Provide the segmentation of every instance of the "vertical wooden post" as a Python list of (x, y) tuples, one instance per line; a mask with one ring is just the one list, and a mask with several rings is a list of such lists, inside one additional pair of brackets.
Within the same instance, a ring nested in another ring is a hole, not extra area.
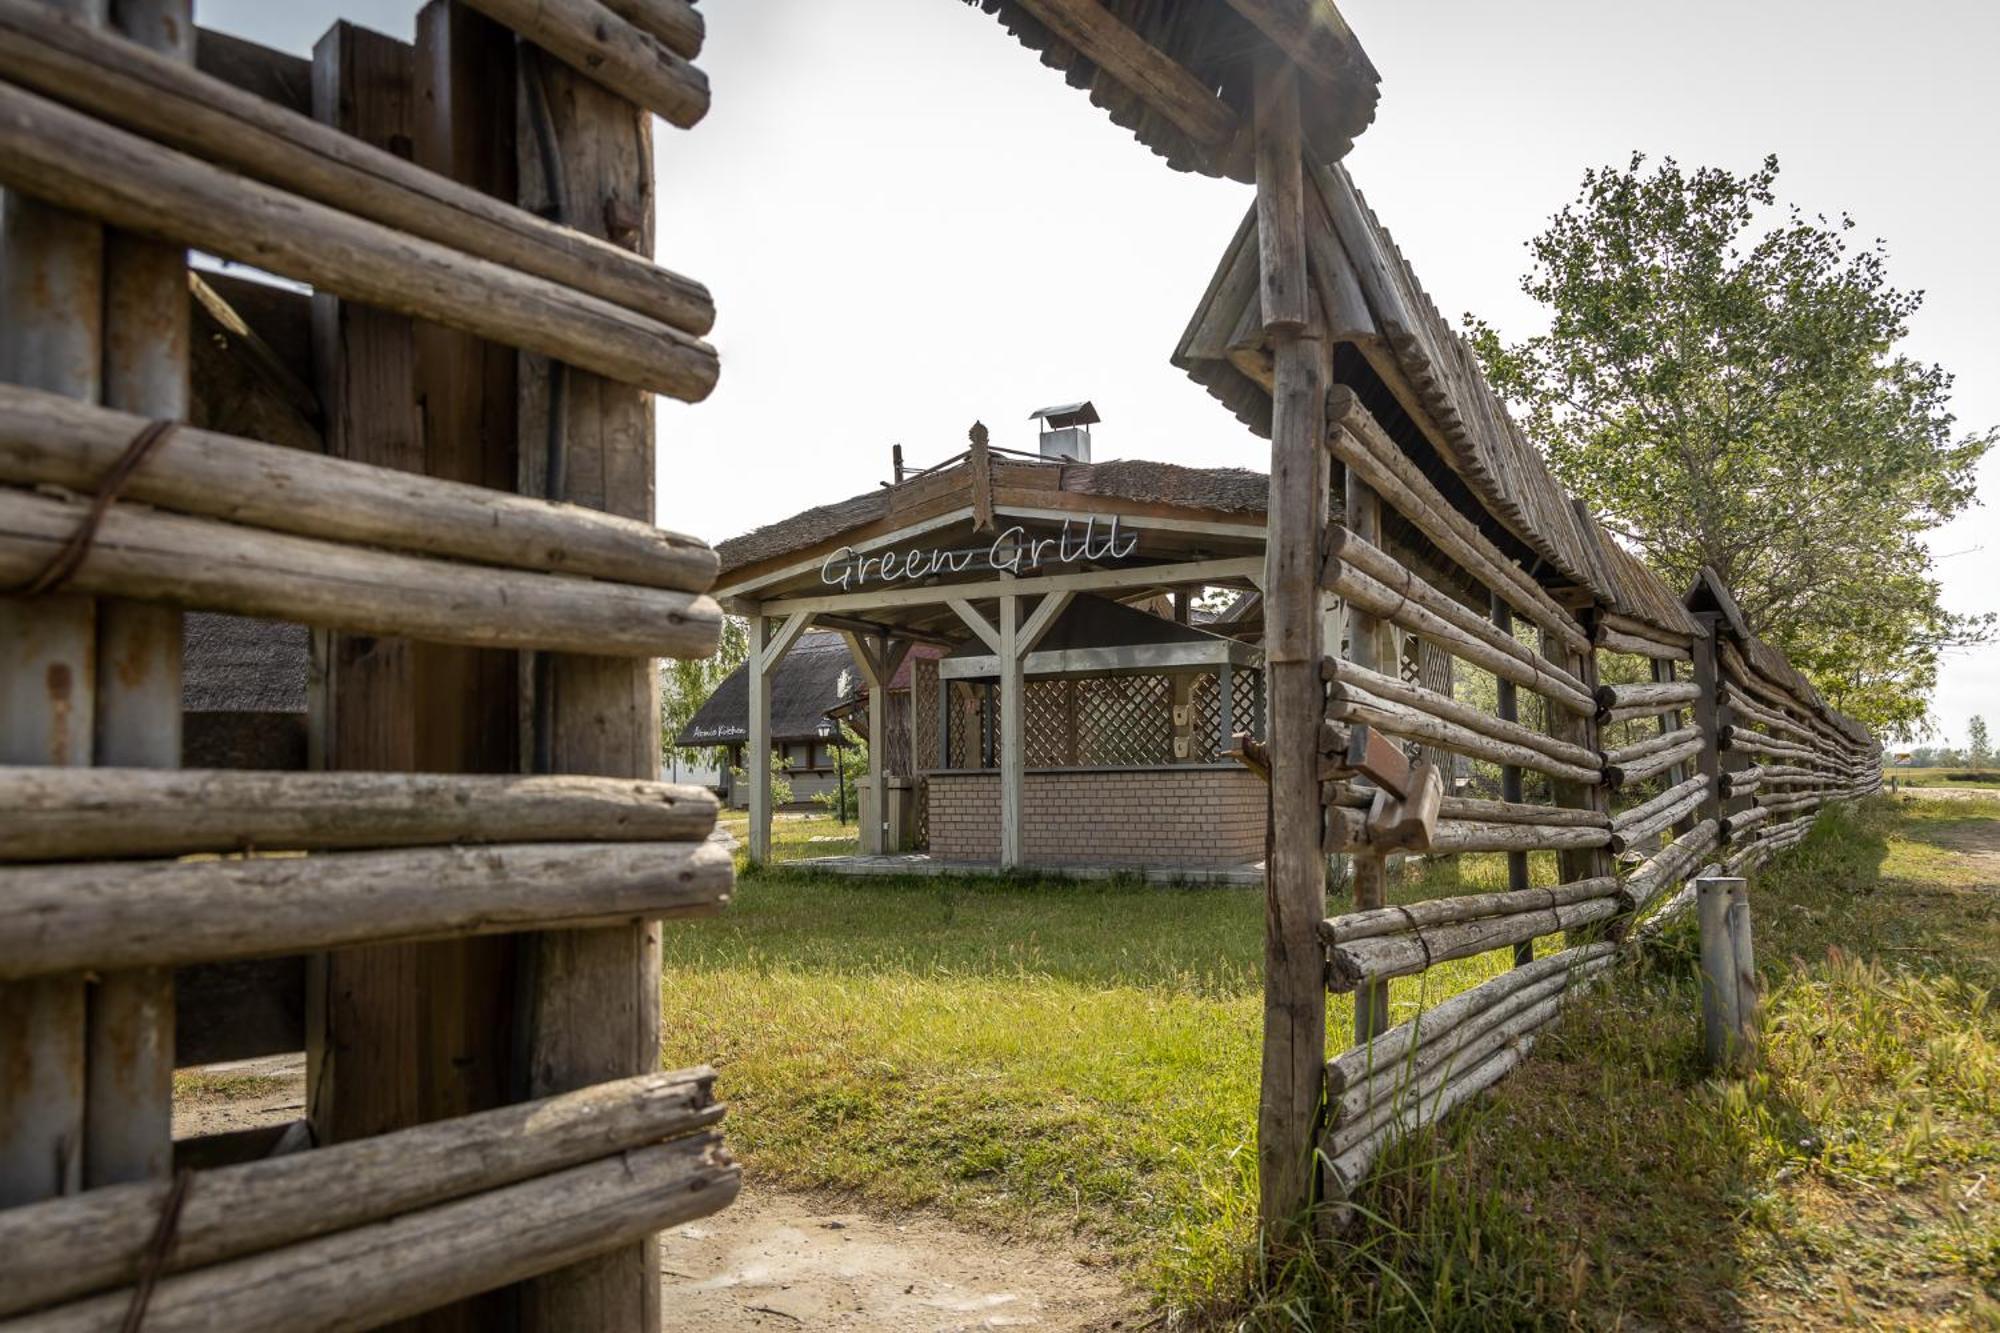
[(1734, 968), (1734, 989), (1737, 1025), (1736, 1032), (1740, 1056), (1746, 1060), (1755, 1051), (1759, 1037), (1761, 1006), (1761, 990), (1755, 964), (1750, 900), (1746, 880), (1737, 878), (1730, 880), (1728, 907), (1725, 916)]
[[(1568, 882), (1614, 874), (1615, 865), (1606, 847), (1558, 852), (1561, 880)], [(1595, 716), (1580, 716), (1549, 706), (1549, 734), (1590, 750), (1601, 752)], [(1599, 681), (1595, 652), (1573, 653), (1554, 635), (1542, 632), (1543, 655), (1575, 675), (1592, 692)], [(1608, 789), (1602, 785), (1556, 781), (1552, 783), (1555, 804), (1567, 808), (1588, 809), (1608, 814)]]
[[(322, 1142), (347, 1141), (418, 1123), (422, 1119), (418, 1072), (421, 1061), (418, 946), (385, 944), (316, 955), (309, 964), (308, 1106), (315, 1137)], [(313, 348), (328, 454), (410, 472), (424, 471), (425, 452), (417, 400), (414, 329), (411, 319), (318, 293), (312, 298)], [(419, 647), (406, 639), (315, 631), (314, 753), (320, 766), (336, 770), (411, 771), (418, 770), (416, 664)], [(342, 21), (316, 42), (311, 66), (314, 117), (379, 148), (409, 153), (413, 130), (413, 54), (409, 45)]]
[[(1508, 887), (1511, 892), (1530, 888), (1528, 853), (1524, 851), (1507, 852)], [(1505, 721), (1518, 721), (1518, 696), (1516, 683), (1505, 680), (1497, 680), (1497, 715)], [(1523, 800), (1523, 775), (1519, 765), (1502, 765), (1501, 770), (1501, 798), (1511, 803)], [(1489, 602), (1490, 619), (1497, 628), (1511, 635), (1514, 627), (1512, 608), (1496, 593), (1492, 593)], [(1523, 966), (1533, 961), (1534, 945), (1532, 941), (1524, 941), (1514, 946), (1514, 965)]]
[[(1347, 610), (1348, 657), (1358, 666), (1393, 676), (1398, 671), (1398, 656), (1392, 644), (1392, 627), (1379, 618), (1350, 606)], [(1381, 531), (1381, 503), (1378, 495), (1350, 470), (1345, 479), (1345, 523), (1358, 537), (1380, 548), (1385, 545)], [(1385, 856), (1362, 849), (1351, 856), (1352, 896), (1354, 910), (1376, 909), (1386, 905), (1387, 862)], [(1365, 982), (1354, 991), (1353, 1035), (1356, 1043), (1364, 1043), (1388, 1028), (1389, 981)]]
[(1741, 766), (1741, 757), (1723, 753), (1719, 744), (1721, 728), (1731, 722), (1731, 712), (1720, 696), (1719, 637), (1723, 631), (1722, 616), (1713, 612), (1697, 612), (1694, 617), (1703, 624), (1708, 633), (1695, 639), (1692, 651), (1695, 678), (1699, 691), (1693, 707), (1695, 725), (1701, 733), (1702, 743), (1695, 761), (1699, 772), (1708, 778), (1706, 793), (1697, 811), (1697, 818), (1720, 820), (1736, 804), (1722, 794), (1722, 777), (1724, 772)]
[(1305, 256), (1301, 138), (1296, 70), (1273, 56), (1258, 69), (1255, 99), (1256, 172), (1262, 314), (1275, 359), (1265, 579), (1271, 821), (1266, 876), (1265, 1004), (1258, 1142), (1260, 1224), (1268, 1241), (1290, 1241), (1314, 1202), (1314, 1158), (1324, 1087), (1326, 991), (1318, 928), (1326, 913), (1317, 745), (1326, 700), (1318, 669), (1322, 639), (1317, 567), (1325, 528), (1330, 462), (1324, 439), (1329, 353), (1313, 322)]
[(1740, 1028), (1737, 1004), (1737, 972), (1734, 948), (1727, 921), (1731, 886), (1739, 881), (1718, 877), (1695, 880), (1705, 1057), (1711, 1069), (1725, 1069), (1732, 1062)]
[[(522, 937), (527, 1096), (540, 1097), (659, 1067), (659, 921), (595, 930), (554, 932)], [(646, 256), (652, 255), (654, 206), (650, 116), (544, 53), (522, 45), (525, 130), (517, 147), (522, 201), (565, 224)], [(522, 361), (520, 422), (526, 490), (647, 522), (655, 521), (654, 411), (650, 393), (536, 357)], [(555, 654), (545, 674), (554, 696), (539, 708), (551, 731), (538, 741), (556, 772), (651, 778), (659, 771), (658, 675), (654, 661)], [(655, 1329), (660, 1321), (658, 1239), (650, 1238), (528, 1281), (521, 1297), (522, 1330)]]
[(749, 859), (754, 864), (768, 863), (771, 853), (771, 707), (769, 674), (765, 666), (768, 643), (768, 623), (759, 606), (748, 607), (748, 650), (747, 665), (748, 707), (745, 773), (749, 788), (747, 805), (748, 817)]
[[(94, 402), (100, 399), (103, 314), (103, 235), (98, 223), (9, 191), (0, 202), (0, 379)], [(85, 1110), (86, 1024), (85, 981), (78, 975), (0, 984), (0, 1208), (76, 1191), (81, 1183)], [(58, 592), (34, 598), (0, 597), (0, 763), (84, 767), (92, 762), (95, 729), (96, 607), (92, 598)], [(102, 23), (108, 14), (106, 0), (56, 0), (56, 8), (86, 22)]]
[[(87, 1187), (166, 1176), (172, 1159), (173, 982), (171, 968), (148, 968), (105, 974), (88, 993), (84, 1180)], [(110, 406), (155, 419), (184, 419), (188, 412), (190, 324), (185, 250), (112, 231), (105, 236), (104, 402)], [(178, 767), (181, 760), (182, 621), (179, 611), (155, 604), (106, 600), (98, 603), (95, 763), (121, 766)], [(114, 24), (128, 39), (184, 62), (193, 60), (194, 34), (190, 0), (122, 0), (114, 6)]]
[(889, 687), (908, 650), (907, 642), (897, 642), (880, 635), (863, 635), (848, 631), (842, 631), (851, 656), (869, 688), (868, 728), (869, 766), (866, 780), (871, 814), (859, 830), (859, 851), (866, 856), (887, 851), (885, 832), (887, 825), (885, 773), (887, 756)]
[(1020, 620), (1018, 596), (1006, 595), (999, 598), (999, 650), (1000, 684), (998, 756), (1000, 770), (1001, 804), (1000, 862), (1003, 869), (1019, 867), (1023, 860), (1023, 819), (1025, 788), (1024, 670), (1019, 641)]

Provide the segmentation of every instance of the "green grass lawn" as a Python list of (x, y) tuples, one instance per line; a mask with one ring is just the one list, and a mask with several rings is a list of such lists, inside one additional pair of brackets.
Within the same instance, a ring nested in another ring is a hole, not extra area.
[[(2000, 915), (1951, 842), (1988, 815), (1887, 803), (1819, 831), (1758, 888), (1757, 932), (1771, 987), (1765, 1072), (1728, 1084), (1700, 1074), (1690, 946), (1683, 932), (1577, 1009), (1485, 1106), (1395, 1157), (1362, 1202), (1379, 1220), (1317, 1262), (1253, 1283), (1254, 1127), (1261, 997), (1262, 895), (1253, 890), (1007, 880), (851, 880), (781, 871), (746, 875), (724, 917), (667, 931), (666, 1059), (719, 1065), (730, 1140), (759, 1179), (846, 1192), (881, 1205), (932, 1207), (964, 1222), (1053, 1239), (1118, 1264), (1168, 1312), (1260, 1327), (1729, 1326), (1732, 1321), (1785, 1325), (1901, 1301), (1913, 1320), (1986, 1318), (1977, 1302), (2000, 1297), (2000, 1032), (1988, 998), (2000, 953)], [(1497, 856), (1397, 886), (1402, 899), (1498, 886)], [(1436, 969), (1430, 999), (1495, 974), (1508, 960), (1500, 953)], [(1345, 997), (1333, 997), (1328, 1022), (1337, 1039), (1351, 1022)], [(1394, 987), (1404, 1013), (1420, 1000), (1413, 980)]]
[[(1945, 768), (1890, 768), (1885, 771), (1885, 779), (1893, 779), (1902, 786), (1962, 788), (2000, 791), (2000, 771), (1969, 766)], [(1973, 778), (1953, 777), (1967, 774), (1978, 774)]]

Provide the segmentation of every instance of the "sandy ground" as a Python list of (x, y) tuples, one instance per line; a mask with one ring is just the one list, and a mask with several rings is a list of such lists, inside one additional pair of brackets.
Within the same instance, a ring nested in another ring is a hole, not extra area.
[[(967, 1231), (926, 1213), (891, 1217), (857, 1211), (846, 1204), (768, 1188), (753, 1177), (731, 1208), (662, 1236), (662, 1304), (665, 1329), (697, 1328), (714, 1331), (794, 1329), (879, 1330), (885, 1333), (955, 1333), (960, 1330), (1018, 1329), (1072, 1332), (1139, 1328), (1144, 1306), (1111, 1269), (1091, 1266), (1048, 1248)], [(177, 1138), (295, 1121), (304, 1113), (304, 1056), (290, 1055), (211, 1066), (200, 1072), (213, 1089), (178, 1098), (174, 1113)]]
[(1052, 1250), (962, 1230), (932, 1216), (883, 1217), (853, 1210), (839, 1202), (768, 1189), (752, 1178), (737, 1202), (721, 1213), (669, 1232), (662, 1238), (664, 1327), (723, 1331), (791, 1329), (881, 1330), (885, 1333), (941, 1333), (989, 1329), (1084, 1330), (1136, 1329), (1143, 1321), (1141, 1304), (1108, 1268), (1092, 1267)]

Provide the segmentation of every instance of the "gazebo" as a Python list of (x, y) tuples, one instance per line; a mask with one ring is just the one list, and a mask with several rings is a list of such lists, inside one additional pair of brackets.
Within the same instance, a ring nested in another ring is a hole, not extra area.
[[(1122, 864), (1164, 869), (1239, 865), (1260, 860), (1264, 814), (1261, 782), (1229, 756), (1232, 732), (1255, 729), (1262, 712), (1259, 586), (1263, 577), (1267, 478), (1245, 469), (1197, 469), (1141, 460), (1078, 462), (1068, 449), (1046, 458), (994, 450), (976, 425), (966, 452), (845, 501), (809, 510), (722, 544), (717, 599), (750, 621), (747, 740), (752, 858), (769, 856), (773, 680), (810, 627), (840, 632), (865, 685), (871, 760), (861, 854), (881, 855), (891, 681), (915, 643), (943, 648), (940, 659), (916, 663), (908, 696), (911, 765), (928, 790), (924, 822), (937, 859), (999, 867)], [(1229, 605), (1220, 617), (1196, 607), (1203, 600)]]

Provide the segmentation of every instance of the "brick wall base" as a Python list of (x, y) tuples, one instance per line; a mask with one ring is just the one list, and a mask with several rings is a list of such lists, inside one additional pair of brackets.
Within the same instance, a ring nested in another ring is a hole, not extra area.
[[(1210, 869), (1256, 862), (1263, 858), (1266, 811), (1265, 785), (1253, 773), (1238, 767), (1185, 766), (1176, 768), (1030, 771), (1024, 780), (1023, 855), (1028, 865), (1145, 865)], [(928, 778), (928, 826), (930, 854), (944, 860), (997, 861), (999, 856), (1000, 786), (997, 772), (931, 774)]]

